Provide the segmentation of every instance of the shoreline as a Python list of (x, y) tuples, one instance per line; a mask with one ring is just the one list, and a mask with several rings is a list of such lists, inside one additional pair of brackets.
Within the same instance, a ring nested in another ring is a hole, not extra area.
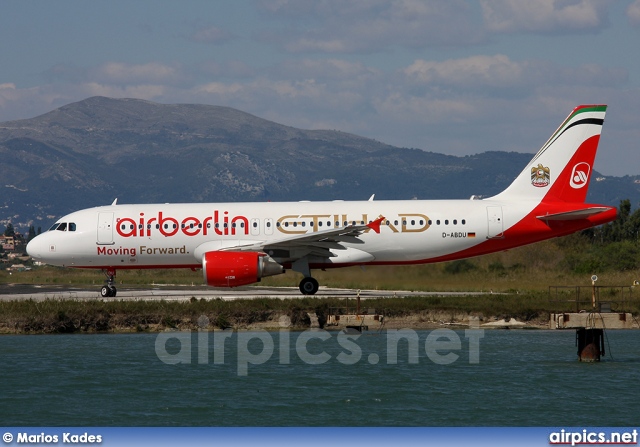
[[(549, 329), (550, 314), (560, 312), (575, 312), (566, 307), (562, 309), (555, 307), (545, 292), (521, 292), (495, 294), (418, 292), (360, 291), (345, 289), (325, 289), (329, 296), (302, 296), (292, 288), (249, 289), (253, 296), (223, 297), (215, 290), (205, 297), (197, 298), (194, 290), (179, 290), (180, 296), (166, 299), (168, 290), (162, 290), (162, 296), (147, 296), (143, 293), (128, 289), (131, 296), (112, 299), (89, 297), (26, 297), (21, 299), (10, 293), (4, 293), (0, 298), (0, 334), (71, 334), (94, 333), (154, 333), (179, 330), (187, 331), (232, 329), (236, 331), (264, 330), (275, 331), (285, 328), (298, 331), (314, 328), (341, 330), (348, 326), (368, 326), (369, 333), (384, 329), (402, 329), (425, 330), (442, 328), (457, 329), (477, 328), (488, 329)], [(358, 312), (355, 294), (361, 292), (362, 300)], [(632, 307), (632, 312), (637, 316), (638, 310)], [(56, 292), (64, 287), (55, 287)]]
[[(202, 314), (198, 316), (177, 318), (164, 316), (143, 314), (98, 315), (94, 318), (88, 316), (70, 315), (59, 313), (55, 315), (31, 315), (17, 316), (0, 320), (0, 335), (92, 334), (111, 334), (156, 333), (171, 331), (217, 331), (231, 329), (235, 332), (258, 330), (274, 332), (284, 329), (295, 331), (303, 331), (314, 328), (330, 331), (339, 331), (347, 329), (347, 324), (313, 326), (301, 320), (295, 324), (287, 324), (291, 319), (290, 313), (273, 313), (262, 321), (246, 322), (246, 317), (233, 318)], [(488, 318), (476, 315), (460, 315), (452, 317), (450, 312), (430, 311), (413, 313), (401, 316), (384, 318), (384, 324), (366, 324), (367, 328), (363, 333), (373, 333), (390, 329), (432, 330), (442, 328), (461, 330), (470, 328), (491, 329), (513, 329), (532, 330), (549, 329), (548, 317), (537, 318), (517, 326), (511, 325), (483, 326), (483, 324), (504, 321), (495, 316)]]

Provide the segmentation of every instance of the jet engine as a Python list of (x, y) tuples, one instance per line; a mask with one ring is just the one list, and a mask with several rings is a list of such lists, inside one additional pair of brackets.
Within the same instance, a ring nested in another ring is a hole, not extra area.
[(284, 273), (283, 266), (264, 253), (260, 252), (216, 251), (211, 251), (204, 254), (202, 263), (204, 280), (207, 285), (215, 287), (235, 287), (259, 282), (261, 278)]

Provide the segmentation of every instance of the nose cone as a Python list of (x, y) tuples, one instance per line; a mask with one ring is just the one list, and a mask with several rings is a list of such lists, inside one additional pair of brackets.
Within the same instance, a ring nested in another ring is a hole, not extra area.
[(48, 245), (43, 235), (38, 235), (27, 244), (26, 250), (29, 256), (36, 260), (42, 260), (44, 256), (48, 251)]

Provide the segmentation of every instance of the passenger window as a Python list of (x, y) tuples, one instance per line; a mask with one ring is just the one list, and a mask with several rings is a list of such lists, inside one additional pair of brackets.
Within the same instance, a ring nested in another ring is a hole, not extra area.
[(270, 228), (271, 226), (271, 222), (267, 222), (266, 224), (267, 228)]
[(464, 218), (461, 222), (462, 225), (465, 225), (466, 223), (465, 219)]
[(453, 225), (457, 225), (457, 220), (454, 219), (453, 221)]
[(447, 220), (449, 219), (445, 220), (445, 225), (448, 225), (449, 224), (449, 220)]

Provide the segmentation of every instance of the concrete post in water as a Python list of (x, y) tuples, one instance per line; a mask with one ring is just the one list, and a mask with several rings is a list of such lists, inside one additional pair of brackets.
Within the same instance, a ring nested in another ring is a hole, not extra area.
[(576, 330), (576, 343), (578, 347), (577, 353), (581, 362), (593, 362), (600, 361), (601, 355), (605, 355), (604, 342), (604, 333), (603, 329), (594, 329), (580, 328)]

